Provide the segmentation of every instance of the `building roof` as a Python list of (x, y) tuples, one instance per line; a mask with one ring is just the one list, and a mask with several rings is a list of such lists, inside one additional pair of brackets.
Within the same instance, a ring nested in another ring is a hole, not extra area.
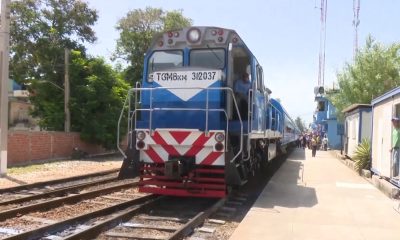
[(397, 87), (393, 89), (376, 98), (371, 101), (371, 105), (374, 105), (383, 101), (387, 99), (396, 95), (400, 94), (400, 87)]
[(371, 105), (369, 104), (353, 104), (351, 105), (343, 110), (342, 109), (342, 113), (347, 113), (359, 108), (371, 108)]

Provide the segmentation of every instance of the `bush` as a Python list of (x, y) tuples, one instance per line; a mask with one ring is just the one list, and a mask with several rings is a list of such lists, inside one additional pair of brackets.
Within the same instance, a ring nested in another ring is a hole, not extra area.
[(367, 139), (363, 139), (362, 141), (357, 147), (355, 151), (353, 159), (355, 162), (355, 167), (358, 172), (359, 172), (363, 169), (368, 169), (370, 168), (371, 160), (371, 144), (369, 140)]

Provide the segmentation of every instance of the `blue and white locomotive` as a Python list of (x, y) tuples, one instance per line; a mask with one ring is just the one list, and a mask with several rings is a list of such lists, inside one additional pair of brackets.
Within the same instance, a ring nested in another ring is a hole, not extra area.
[[(145, 57), (143, 78), (140, 84), (130, 90), (126, 105), (129, 105), (129, 143), (126, 158), (136, 159), (139, 163), (140, 191), (165, 195), (205, 197), (224, 197), (229, 186), (241, 185), (264, 164), (274, 158), (295, 140), (299, 133), (295, 125), (279, 102), (269, 98), (270, 90), (264, 86), (263, 69), (254, 56), (237, 33), (233, 30), (215, 27), (191, 27), (156, 35)], [(245, 97), (240, 97), (234, 91), (236, 83), (245, 72), (250, 76), (250, 88)]]

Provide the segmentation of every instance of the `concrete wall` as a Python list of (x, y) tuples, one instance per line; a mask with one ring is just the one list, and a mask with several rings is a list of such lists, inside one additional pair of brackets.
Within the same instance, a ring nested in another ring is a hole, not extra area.
[(35, 162), (33, 161), (61, 158), (67, 158), (71, 157), (74, 148), (76, 147), (81, 150), (90, 154), (97, 154), (106, 153), (105, 149), (97, 145), (86, 143), (80, 139), (79, 133), (49, 132), (42, 131), (38, 132), (22, 131), (9, 131), (8, 142), (8, 163), (10, 166), (15, 165), (22, 164), (26, 162)]
[(334, 149), (340, 149), (341, 147), (341, 135), (338, 135), (338, 123), (336, 119), (332, 120), (326, 120), (328, 128), (327, 134), (328, 138), (328, 147)]

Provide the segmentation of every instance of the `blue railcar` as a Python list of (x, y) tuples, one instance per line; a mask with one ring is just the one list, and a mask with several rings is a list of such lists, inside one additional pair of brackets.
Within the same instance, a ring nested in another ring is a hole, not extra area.
[[(259, 167), (275, 157), (281, 150), (291, 143), (296, 128), (288, 115), (277, 101), (269, 98), (269, 92), (264, 83), (262, 67), (239, 35), (233, 30), (215, 27), (191, 27), (159, 34), (155, 37), (145, 57), (144, 64), (143, 79), (135, 88), (131, 89), (127, 101), (129, 109), (129, 142), (127, 159), (136, 157), (140, 164), (140, 191), (168, 195), (206, 197), (225, 197), (228, 186), (244, 184), (250, 175), (256, 171)], [(249, 74), (250, 90), (244, 95), (237, 94), (233, 89), (243, 74)]]

